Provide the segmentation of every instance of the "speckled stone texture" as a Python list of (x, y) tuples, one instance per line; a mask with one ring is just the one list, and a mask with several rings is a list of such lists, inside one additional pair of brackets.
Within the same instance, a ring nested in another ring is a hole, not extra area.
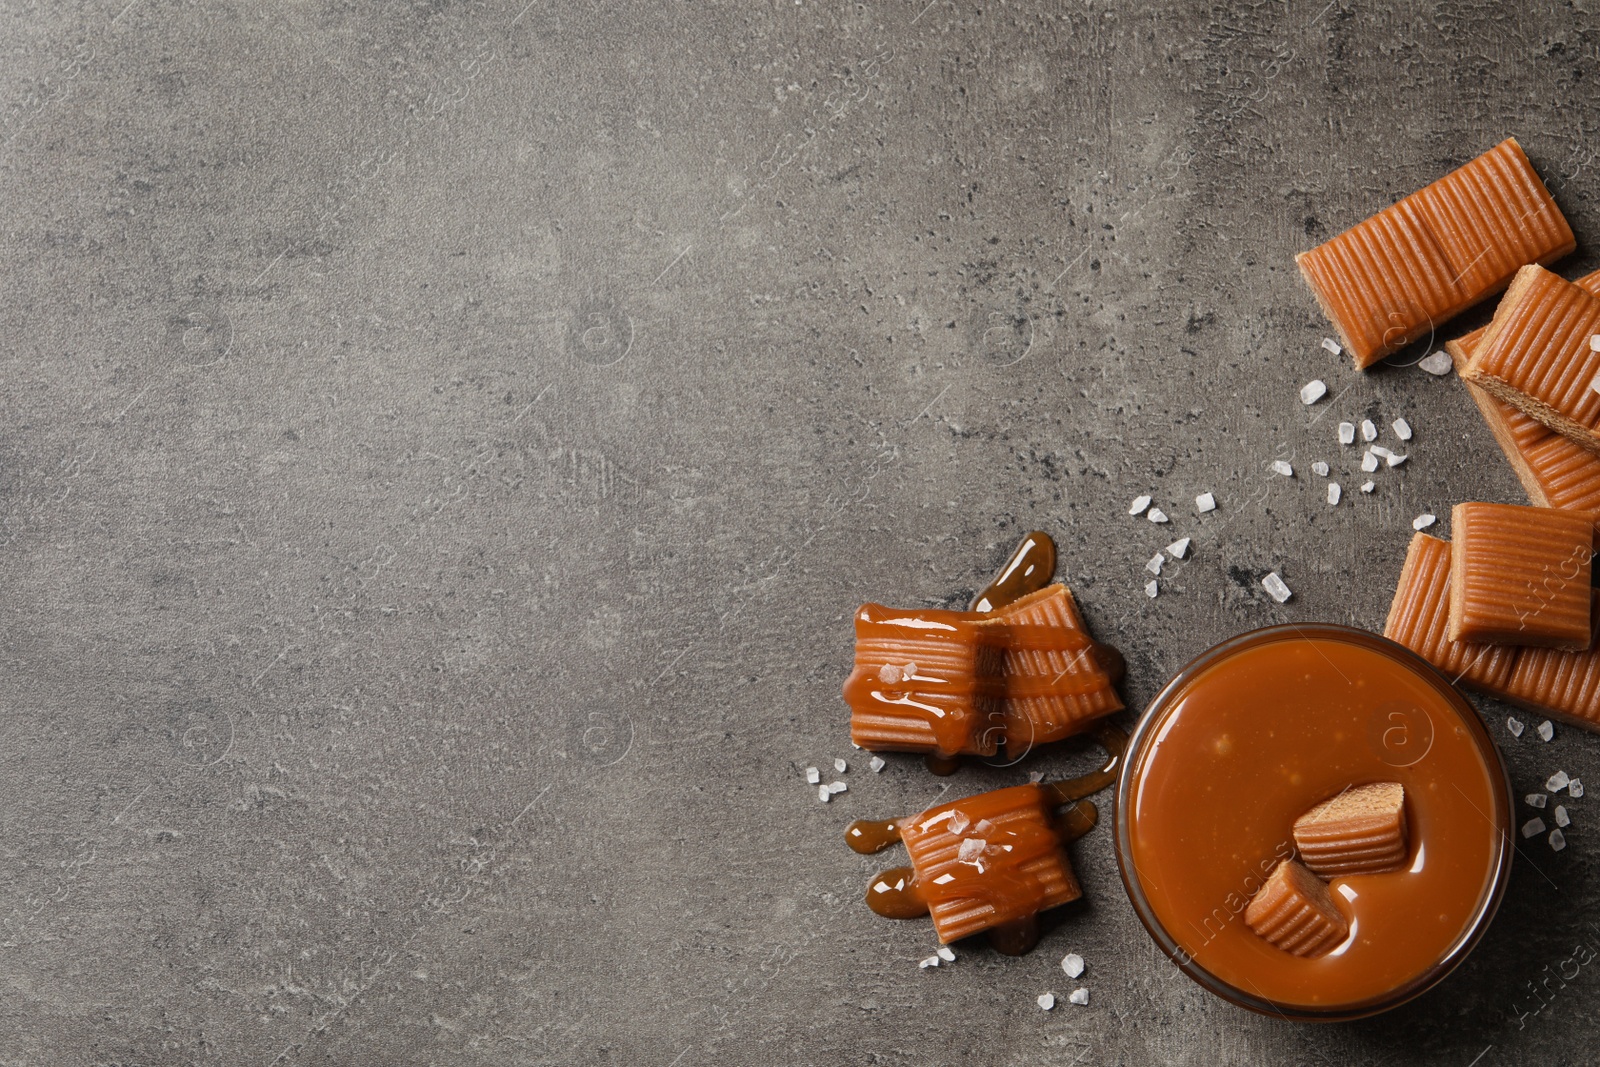
[[(961, 604), (1028, 528), (1050, 531), (1093, 630), (1126, 651), (1132, 716), (1181, 663), (1224, 636), (1283, 619), (1381, 625), (1416, 515), (1469, 499), (1525, 500), (1460, 383), (1393, 366), (1363, 376), (1318, 346), (1329, 333), (1291, 257), (1514, 134), (1547, 180), (1580, 239), (1566, 276), (1599, 266), (1596, 4), (1427, 3), (661, 2), (249, 3), (233, 0), (0, 1), (0, 885), (0, 1063), (301, 1065), (1200, 1064), (1579, 1064), (1599, 1039), (1594, 802), (1575, 800), (1564, 853), (1524, 839), (1500, 918), (1468, 964), (1431, 995), (1377, 1020), (1318, 1029), (1250, 1015), (1210, 997), (1161, 960), (1124, 898), (1104, 825), (1071, 850), (1087, 895), (1021, 960), (962, 945), (955, 963), (921, 971), (931, 927), (877, 919), (860, 898), (884, 857), (857, 857), (841, 839), (849, 819), (914, 812), (937, 798), (1089, 766), (1094, 753), (1068, 748), (938, 781), (901, 756), (875, 776), (849, 747), (839, 687), (851, 664), (849, 613), (861, 602)], [(1504, 731), (1505, 707), (1482, 701), (1522, 795), (1559, 768), (1600, 784), (1600, 739), (1560, 726), (1552, 743)], [(1407, 465), (1363, 475), (1337, 421), (1413, 425)], [(847, 756), (849, 791), (822, 805), (802, 772)], [(1186, 534), (1194, 548), (1145, 595), (1151, 553)], [(1172, 518), (1164, 527), (1125, 514), (1144, 491)], [(1259, 585), (1274, 570), (1295, 592), (1281, 607)], [(1076, 982), (1056, 966), (1069, 949), (1089, 962)], [(1313, 377), (1330, 393), (1309, 409), (1296, 394)], [(1317, 458), (1345, 490), (1329, 508)]]

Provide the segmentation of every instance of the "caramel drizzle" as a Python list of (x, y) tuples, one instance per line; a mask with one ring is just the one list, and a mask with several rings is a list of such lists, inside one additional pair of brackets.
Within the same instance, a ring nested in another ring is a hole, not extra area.
[(1035, 530), (1026, 536), (993, 580), (976, 595), (969, 609), (976, 612), (989, 612), (999, 609), (1049, 585), (1054, 576), (1056, 565), (1056, 546), (1048, 534)]

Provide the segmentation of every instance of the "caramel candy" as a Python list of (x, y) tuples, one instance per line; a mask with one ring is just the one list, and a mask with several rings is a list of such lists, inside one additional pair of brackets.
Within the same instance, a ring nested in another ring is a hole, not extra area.
[(1573, 232), (1514, 138), (1506, 140), (1486, 153), (1296, 259), (1301, 272), (1359, 368), (1366, 368), (1504, 287), (1524, 264), (1551, 262), (1575, 248)]
[[(1600, 729), (1600, 652), (1592, 645), (1583, 651), (1571, 652), (1540, 648), (1525, 648), (1520, 651), (1505, 694), (1508, 700), (1538, 712), (1591, 729)], [(1600, 621), (1600, 592), (1591, 594), (1591, 617)]]
[(1519, 271), (1460, 376), (1591, 451), (1600, 452), (1600, 393), (1593, 387), (1600, 370), (1600, 352), (1591, 351), (1590, 338), (1600, 331), (1600, 297), (1539, 267), (1530, 265)]
[(1383, 631), (1384, 636), (1410, 649), (1435, 667), (1453, 682), (1462, 681), (1493, 693), (1503, 693), (1514, 666), (1515, 648), (1457, 642), (1447, 636), (1451, 579), (1451, 544), (1424, 533), (1415, 533), (1412, 539)]
[(1012, 758), (1034, 745), (1051, 742), (1079, 732), (1098, 719), (1125, 707), (1114, 687), (1114, 680), (1101, 661), (1100, 647), (1090, 638), (1072, 595), (1065, 585), (1057, 583), (1021, 598), (994, 613), (992, 626), (1005, 634), (1004, 678), (1005, 743)]
[(1452, 514), (1453, 537), (1448, 637), (1453, 641), (1550, 647), (1581, 651), (1590, 641), (1590, 573), (1594, 531), (1592, 515), (1555, 509), (1484, 503), (1456, 504)]
[(1050, 817), (1046, 793), (1040, 786), (1029, 784), (994, 791), (937, 806), (900, 823), (900, 832), (913, 864), (917, 894), (926, 901), (940, 942), (948, 943), (979, 932), (1030, 918), (1038, 912), (1078, 899), (1082, 893)]
[(842, 688), (851, 709), (851, 734), (854, 744), (876, 751), (931, 752), (950, 757), (959, 754), (992, 755), (997, 751), (1004, 724), (1002, 699), (1003, 633), (980, 623), (985, 617), (973, 613), (933, 609), (901, 610), (867, 603), (855, 615), (856, 644), (854, 669)]
[(1297, 956), (1312, 958), (1323, 955), (1340, 944), (1349, 934), (1349, 923), (1334, 901), (1327, 885), (1307, 868), (1292, 860), (1283, 860), (1275, 869), (1245, 909), (1245, 921), (1249, 928), (1279, 949)]
[(1397, 869), (1405, 863), (1408, 851), (1403, 785), (1396, 782), (1382, 782), (1352, 787), (1311, 809), (1294, 821), (1293, 834), (1301, 862), (1317, 875), (1325, 879), (1348, 875), (1380, 873)]

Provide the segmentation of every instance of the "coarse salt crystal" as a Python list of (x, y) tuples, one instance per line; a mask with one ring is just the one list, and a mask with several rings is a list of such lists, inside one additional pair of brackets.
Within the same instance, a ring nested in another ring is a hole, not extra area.
[(1029, 773), (1029, 784), (1037, 784), (1043, 780), (1044, 776), (1043, 772), (1034, 771)]
[(1409, 455), (1397, 454), (1391, 452), (1386, 458), (1387, 465), (1392, 468), (1404, 464), (1408, 459)]
[(1549, 720), (1545, 720), (1536, 728), (1536, 732), (1542, 741), (1548, 742), (1553, 739), (1554, 731), (1553, 725)]
[(1566, 842), (1564, 834), (1561, 829), (1553, 829), (1548, 838), (1549, 844), (1553, 851), (1562, 851), (1566, 846)]
[(1452, 367), (1452, 362), (1448, 353), (1443, 351), (1437, 351), (1423, 358), (1418, 364), (1421, 369), (1434, 376), (1441, 376), (1449, 372)]
[(963, 863), (973, 863), (983, 856), (988, 847), (988, 843), (984, 838), (970, 837), (962, 840), (958, 848), (957, 861)]
[(1325, 350), (1336, 356), (1341, 355), (1343, 350), (1339, 343), (1335, 339), (1328, 337), (1324, 337), (1321, 342), (1321, 347)]
[(1072, 992), (1069, 996), (1069, 1002), (1075, 1005), (1083, 1006), (1089, 1004), (1089, 992), (1086, 988), (1080, 987)]
[(1532, 793), (1525, 796), (1525, 803), (1530, 807), (1537, 809), (1545, 809), (1548, 797), (1543, 793)]
[(989, 819), (985, 818), (979, 820), (973, 827), (974, 832), (980, 835), (985, 835), (993, 828), (993, 824)]
[(1217, 505), (1213, 493), (1206, 492), (1198, 495), (1195, 499), (1195, 504), (1197, 512), (1202, 513), (1206, 513), (1216, 509)]
[(1056, 999), (1053, 993), (1048, 992), (1039, 995), (1036, 999), (1038, 1006), (1045, 1011), (1050, 1011), (1055, 1007)]
[(1338, 439), (1341, 445), (1349, 445), (1355, 442), (1355, 425), (1349, 422), (1342, 422), (1338, 424)]
[(1430, 513), (1423, 513), (1414, 519), (1412, 524), (1414, 531), (1420, 531), (1432, 526), (1437, 521), (1436, 516)]
[(1362, 493), (1370, 493), (1374, 491), (1375, 487), (1375, 483), (1369, 479), (1368, 481), (1364, 482), (1360, 488)]
[(879, 756), (873, 755), (869, 761), (869, 768), (875, 773), (879, 773), (886, 765), (886, 761)]
[(846, 792), (848, 788), (847, 784), (841, 781), (835, 781), (826, 786), (829, 794), (836, 794)]
[(1140, 495), (1133, 500), (1128, 512), (1129, 515), (1140, 515), (1148, 508), (1152, 501), (1152, 497), (1148, 495)]
[(1158, 596), (1159, 589), (1158, 584), (1154, 579), (1145, 584), (1145, 593), (1149, 598), (1153, 599)]
[(1576, 798), (1580, 798), (1585, 794), (1581, 780), (1577, 778), (1573, 778), (1569, 784), (1568, 791), (1569, 797)]
[(1546, 789), (1550, 792), (1554, 793), (1559, 792), (1567, 788), (1571, 780), (1567, 773), (1563, 770), (1558, 770), (1546, 781)]
[(1361, 435), (1363, 440), (1369, 442), (1376, 440), (1378, 433), (1376, 426), (1371, 420), (1363, 420), (1360, 425)]
[(1369, 450), (1374, 455), (1386, 459), (1394, 454), (1385, 447), (1378, 445), (1372, 445)]
[(1273, 599), (1278, 603), (1283, 604), (1292, 596), (1292, 592), (1276, 572), (1270, 572), (1262, 581), (1262, 585)]
[(1329, 506), (1335, 506), (1339, 504), (1341, 498), (1342, 492), (1340, 484), (1336, 482), (1330, 482), (1327, 487), (1327, 498)]
[(834, 769), (838, 773), (844, 773), (848, 770), (848, 765), (846, 760), (842, 758), (835, 758), (833, 762)]
[(1554, 810), (1554, 821), (1557, 827), (1564, 828), (1570, 825), (1570, 817), (1565, 807), (1561, 805), (1557, 805)]
[(1185, 558), (1188, 552), (1191, 542), (1191, 538), (1185, 537), (1165, 547), (1167, 552), (1174, 558), (1181, 560)]
[(951, 809), (949, 818), (947, 822), (947, 827), (950, 833), (959, 835), (965, 831), (970, 824), (970, 819), (965, 813), (958, 809)]
[(1326, 462), (1318, 460), (1312, 464), (1312, 469), (1315, 474), (1322, 477), (1327, 477), (1330, 472), (1329, 466)]
[(818, 768), (814, 767), (807, 767), (805, 773), (807, 783), (814, 785), (820, 783), (820, 772)]
[(1363, 454), (1361, 462), (1361, 469), (1368, 473), (1375, 472), (1379, 466), (1378, 457), (1370, 450)]
[(1526, 726), (1518, 719), (1514, 717), (1508, 717), (1506, 724), (1509, 732), (1515, 737), (1521, 737)]
[(820, 801), (827, 804), (831, 799), (831, 793), (827, 785), (819, 785), (818, 790), (818, 796)]
[(1402, 417), (1397, 419), (1392, 423), (1392, 427), (1397, 437), (1403, 441), (1408, 441), (1413, 437), (1413, 432), (1407, 420)]
[(1525, 839), (1535, 836), (1543, 832), (1547, 828), (1541, 817), (1534, 817), (1523, 824), (1521, 828), (1521, 832)]
[(1160, 575), (1165, 558), (1162, 554), (1158, 552), (1145, 564), (1145, 569), (1151, 573), (1158, 576)]
[(954, 951), (947, 946), (942, 946), (936, 951), (936, 955), (945, 962), (953, 962), (956, 958)]
[(933, 955), (919, 961), (919, 968), (926, 969), (940, 966), (940, 959), (938, 955)]
[(1085, 961), (1081, 955), (1074, 953), (1068, 953), (1061, 961), (1061, 967), (1068, 977), (1077, 979), (1085, 970)]
[(1300, 390), (1300, 399), (1304, 405), (1312, 405), (1326, 395), (1327, 389), (1325, 382), (1319, 379), (1315, 379), (1304, 385)]
[(1165, 523), (1169, 521), (1168, 517), (1160, 508), (1151, 507), (1146, 516), (1150, 522), (1160, 524)]
[(1600, 352), (1600, 334), (1590, 336), (1589, 346), (1591, 352)]
[(1287, 461), (1279, 460), (1274, 460), (1271, 465), (1271, 469), (1278, 474), (1287, 477), (1292, 477), (1294, 472), (1292, 466)]

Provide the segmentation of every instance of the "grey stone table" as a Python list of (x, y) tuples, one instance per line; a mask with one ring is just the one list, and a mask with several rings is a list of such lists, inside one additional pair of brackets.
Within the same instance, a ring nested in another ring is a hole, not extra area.
[[(775, 0), (699, 4), (592, 0), (377, 4), (83, 0), (1, 4), (0, 681), (0, 1064), (51, 1064), (1449, 1064), (1590, 1063), (1596, 1038), (1595, 808), (1578, 800), (1567, 851), (1525, 847), (1498, 922), (1469, 962), (1439, 989), (1389, 1016), (1339, 1027), (1298, 1027), (1216, 1002), (1162, 961), (1131, 914), (1103, 827), (1072, 849), (1089, 899), (1021, 960), (965, 947), (954, 965), (920, 971), (932, 932), (872, 916), (860, 896), (877, 863), (843, 848), (844, 823), (1088, 763), (1075, 749), (940, 781), (904, 757), (874, 776), (848, 745), (839, 687), (851, 660), (850, 612), (859, 602), (960, 603), (1028, 528), (1051, 531), (1096, 632), (1126, 650), (1134, 710), (1185, 660), (1225, 635), (1282, 619), (1381, 624), (1414, 516), (1465, 499), (1524, 499), (1458, 382), (1397, 366), (1362, 375), (1318, 347), (1327, 332), (1291, 257), (1492, 145), (1519, 136), (1581, 237), (1568, 274), (1596, 267), (1599, 55), (1592, 4), (1171, 3)], [(1505, 735), (1503, 706), (1482, 702), (1522, 792), (1559, 767), (1600, 781), (1600, 739), (1561, 727), (1552, 743)], [(1410, 460), (1365, 496), (1335, 421), (1402, 416), (1416, 428)], [(1034, 997), (1072, 988), (1056, 963), (1068, 949), (1087, 957), (1091, 1004), (1041, 1012)], [(1185, 533), (1195, 551), (1146, 598), (1144, 561)], [(802, 770), (849, 756), (848, 791), (821, 805)], [(1141, 491), (1173, 515), (1164, 528), (1125, 515)], [(1316, 458), (1332, 462), (1346, 500), (1329, 509)], [(1258, 585), (1273, 569), (1295, 590), (1281, 608)], [(1296, 392), (1319, 376), (1330, 398), (1304, 409)], [(1199, 518), (1189, 501), (1207, 489), (1221, 506)]]

